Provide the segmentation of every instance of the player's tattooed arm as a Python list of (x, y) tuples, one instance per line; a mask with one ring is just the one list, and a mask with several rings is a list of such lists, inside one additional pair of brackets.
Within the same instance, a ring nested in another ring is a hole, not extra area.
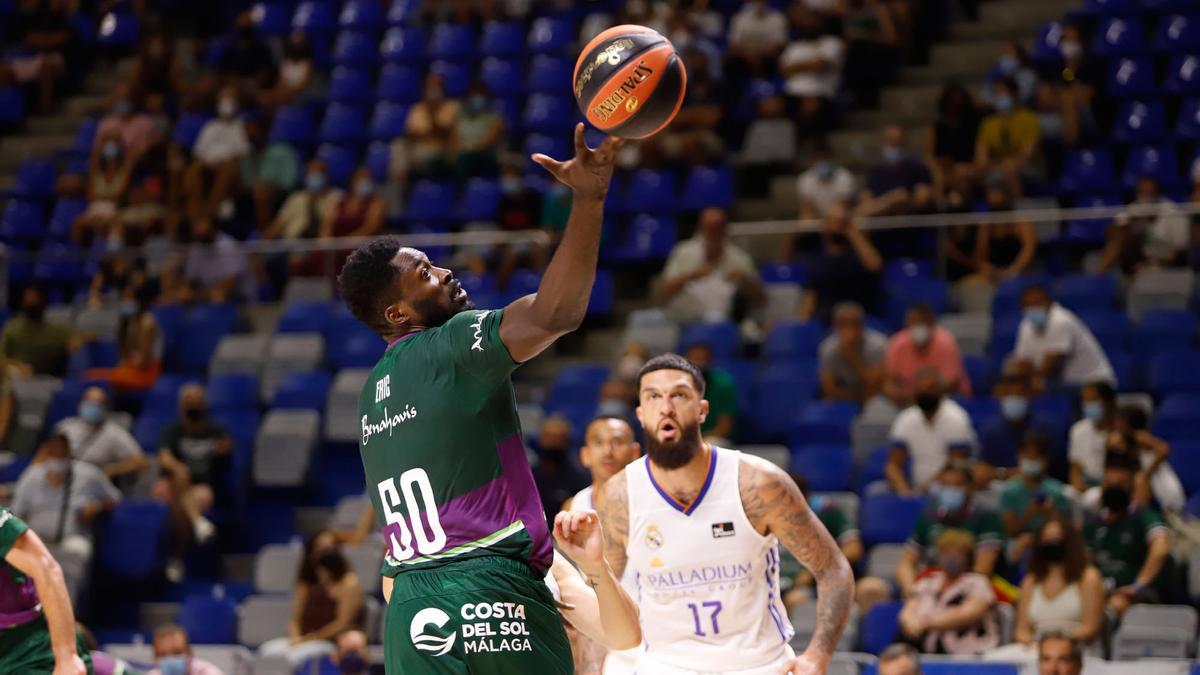
[(739, 473), (739, 489), (746, 515), (759, 532), (774, 534), (799, 562), (811, 572), (816, 580), (818, 595), (816, 628), (803, 658), (827, 663), (835, 650), (849, 616), (854, 594), (853, 572), (836, 542), (810, 508), (794, 481), (784, 472), (773, 464), (755, 457), (743, 457)]
[(597, 512), (603, 528), (605, 543), (605, 556), (616, 578), (620, 579), (624, 574), (627, 563), (626, 549), (629, 533), (629, 523), (627, 485), (623, 469), (604, 483), (602, 499), (596, 500)]

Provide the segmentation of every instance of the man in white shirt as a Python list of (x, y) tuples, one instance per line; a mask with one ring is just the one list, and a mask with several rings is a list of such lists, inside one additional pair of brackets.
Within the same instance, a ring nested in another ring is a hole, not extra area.
[(1112, 367), (1096, 338), (1075, 314), (1053, 301), (1044, 286), (1034, 285), (1024, 289), (1021, 298), (1023, 313), (1014, 354), (1017, 363), (1033, 371), (1035, 388), (1044, 389), (1048, 381), (1077, 386), (1099, 381), (1115, 384), (1116, 380)]
[(822, 218), (830, 208), (838, 204), (852, 201), (857, 193), (857, 185), (854, 175), (846, 168), (837, 164), (828, 146), (821, 144), (813, 151), (813, 164), (799, 176), (796, 184), (801, 206), (800, 215), (802, 219)]
[(837, 35), (825, 32), (825, 20), (814, 12), (799, 5), (792, 8), (792, 14), (797, 33), (796, 38), (786, 46), (779, 59), (780, 73), (784, 78), (784, 92), (799, 103), (801, 122), (817, 112), (824, 103), (835, 96), (841, 84), (842, 70), (846, 50), (844, 41)]
[(219, 91), (217, 117), (204, 124), (192, 148), (193, 162), (185, 176), (184, 189), (188, 199), (189, 215), (195, 216), (201, 213), (216, 214), (218, 207), (230, 209), (233, 203), (224, 204), (231, 194), (239, 178), (239, 160), (250, 151), (251, 147), (242, 120), (238, 118), (239, 106), (237, 88), (228, 86)]
[[(939, 372), (932, 368), (923, 368), (917, 372), (914, 381), (914, 404), (901, 412), (894, 421), (890, 433), (892, 446), (885, 472), (888, 483), (898, 495), (905, 496), (925, 490), (947, 463), (965, 464), (977, 447), (976, 436), (968, 413), (954, 401), (944, 396), (944, 385)], [(905, 474), (905, 462), (911, 458), (911, 476)]]
[(97, 466), (111, 480), (116, 483), (127, 477), (132, 479), (149, 464), (148, 459), (129, 431), (108, 418), (109, 404), (107, 392), (99, 387), (89, 387), (82, 396), (77, 417), (64, 418), (56, 427), (56, 431), (66, 436), (69, 442), (73, 458)]
[(1117, 215), (1107, 233), (1107, 242), (1098, 268), (1101, 273), (1117, 266), (1125, 274), (1134, 274), (1142, 266), (1168, 266), (1180, 264), (1191, 244), (1191, 226), (1188, 216), (1181, 211), (1176, 204), (1162, 195), (1157, 181), (1149, 176), (1139, 179), (1136, 189), (1136, 197), (1129, 209)]
[(730, 56), (746, 63), (752, 73), (759, 74), (772, 63), (787, 41), (788, 33), (787, 21), (783, 13), (770, 7), (766, 0), (747, 0), (741, 9), (731, 20), (728, 41), (728, 51)]
[(1079, 495), (1083, 495), (1092, 487), (1099, 484), (1103, 475), (1109, 433), (1113, 426), (1117, 411), (1115, 389), (1105, 381), (1083, 385), (1080, 391), (1081, 407), (1083, 416), (1070, 427), (1068, 457), (1070, 463), (1069, 482)]
[(763, 302), (765, 296), (757, 270), (750, 255), (727, 239), (727, 216), (720, 208), (709, 208), (701, 212), (696, 236), (676, 244), (667, 260), (658, 292), (667, 303), (667, 312), (679, 323), (714, 322), (743, 319), (747, 309)]

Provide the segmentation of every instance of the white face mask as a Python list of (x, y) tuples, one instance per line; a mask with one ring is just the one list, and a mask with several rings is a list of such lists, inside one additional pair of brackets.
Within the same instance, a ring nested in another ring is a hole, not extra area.
[(226, 118), (231, 118), (236, 115), (238, 108), (238, 104), (236, 100), (227, 98), (222, 98), (218, 104), (218, 112), (221, 117)]
[(924, 347), (929, 341), (931, 337), (931, 328), (926, 324), (916, 324), (909, 328), (913, 343), (920, 347)]

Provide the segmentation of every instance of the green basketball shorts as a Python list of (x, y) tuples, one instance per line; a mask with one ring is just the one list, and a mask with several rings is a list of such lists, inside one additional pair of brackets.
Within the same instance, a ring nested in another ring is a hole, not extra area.
[[(52, 675), (55, 664), (48, 626), (44, 617), (40, 616), (33, 620), (15, 627), (0, 630), (0, 674), (41, 675)], [(77, 649), (87, 668), (89, 674), (93, 671), (90, 656), (82, 640), (82, 635), (77, 634)]]
[(571, 675), (573, 668), (572, 654), (561, 618), (546, 583), (526, 563), (502, 557), (490, 556), (450, 563), (437, 569), (407, 571), (396, 576), (386, 615), (385, 640), (386, 672), (390, 675)]

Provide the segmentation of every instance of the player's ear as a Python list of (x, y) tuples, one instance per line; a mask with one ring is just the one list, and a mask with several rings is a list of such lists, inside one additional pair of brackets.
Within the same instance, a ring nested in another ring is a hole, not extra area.
[(391, 325), (397, 327), (405, 325), (409, 323), (409, 315), (399, 301), (385, 308), (384, 315), (386, 321)]
[(699, 422), (702, 423), (705, 421), (710, 409), (709, 402), (705, 399), (702, 398), (700, 401), (700, 409)]
[(579, 456), (580, 464), (584, 467), (590, 469), (590, 452), (588, 444), (586, 443), (580, 447)]

